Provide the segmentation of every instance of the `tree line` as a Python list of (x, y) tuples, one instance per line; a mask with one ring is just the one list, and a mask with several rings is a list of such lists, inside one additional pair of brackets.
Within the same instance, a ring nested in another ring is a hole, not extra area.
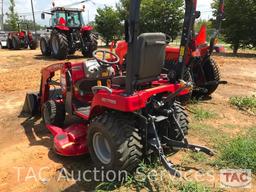
[[(239, 48), (256, 48), (256, 0), (225, 0), (225, 17), (222, 24), (222, 37), (225, 42), (231, 44), (234, 53), (236, 54)], [(173, 40), (180, 34), (184, 15), (184, 0), (141, 0), (140, 32), (162, 32), (168, 34)], [(97, 30), (105, 40), (107, 44), (113, 40), (117, 40), (123, 37), (124, 28), (123, 24), (128, 15), (129, 5), (130, 0), (120, 0), (115, 7), (106, 6), (102, 8), (97, 9), (97, 13), (94, 24)], [(214, 26), (214, 19), (210, 19), (209, 21), (199, 21), (197, 23), (196, 30), (204, 22), (209, 26)], [(214, 0), (211, 6), (213, 7), (215, 17), (218, 9), (219, 0)]]
[[(256, 47), (256, 0), (225, 0), (225, 18), (222, 24), (222, 36), (225, 42), (230, 44), (236, 54), (239, 48), (249, 48), (251, 49)], [(174, 40), (181, 32), (182, 25), (184, 14), (184, 0), (141, 0), (140, 27), (140, 32), (162, 32), (167, 34)], [(123, 38), (124, 28), (124, 20), (127, 19), (129, 10), (129, 4), (130, 0), (119, 0), (115, 7), (106, 6), (103, 8), (98, 8), (95, 21), (91, 23), (105, 40), (107, 44), (113, 40), (118, 40)], [(33, 22), (30, 20), (20, 20), (18, 15), (15, 11), (15, 0), (9, 0), (10, 6), (7, 15), (7, 19), (4, 25), (6, 31), (14, 31), (18, 30), (18, 22), (23, 22), (28, 23), (30, 29), (33, 29)], [(196, 28), (197, 30), (202, 23), (206, 23), (208, 27), (213, 26), (214, 20), (212, 19), (208, 21), (198, 20)], [(212, 6), (215, 17), (217, 12), (219, 0), (214, 0)], [(37, 24), (35, 28), (40, 29), (43, 27)]]
[[(32, 20), (28, 20), (23, 18), (24, 19), (20, 19), (19, 16), (15, 10), (15, 0), (9, 0), (10, 5), (8, 9), (7, 16), (7, 18), (4, 24), (4, 30), (7, 31), (17, 31), (18, 29), (18, 24), (21, 23), (21, 24), (24, 23), (28, 24), (28, 28), (31, 30), (34, 29), (34, 25)], [(36, 25), (36, 29), (39, 30), (43, 28), (41, 25), (37, 24)], [(24, 28), (25, 30), (26, 26), (21, 25), (23, 26), (19, 26), (23, 29)]]

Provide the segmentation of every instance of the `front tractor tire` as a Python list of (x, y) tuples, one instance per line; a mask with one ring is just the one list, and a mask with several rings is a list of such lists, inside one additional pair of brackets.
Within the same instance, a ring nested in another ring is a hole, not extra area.
[(91, 157), (96, 166), (96, 167), (100, 168), (104, 167), (104, 169), (117, 171), (120, 170), (125, 170), (131, 172), (135, 170), (141, 161), (142, 157), (142, 150), (141, 137), (139, 131), (135, 126), (136, 121), (132, 119), (130, 115), (120, 113), (116, 113), (105, 113), (95, 118), (91, 124), (89, 129), (88, 138), (88, 145)]
[[(203, 68), (205, 76), (205, 78), (207, 82), (214, 81), (220, 81), (220, 71), (218, 66), (216, 62), (211, 58), (209, 58), (204, 64)], [(215, 84), (209, 85), (208, 85), (201, 87), (208, 90), (207, 91), (203, 96), (209, 96), (213, 93), (215, 92), (218, 87), (218, 84), (214, 85)]]
[(44, 121), (45, 125), (50, 124), (56, 126), (62, 127), (64, 123), (65, 119), (65, 107), (63, 103), (60, 103), (53, 100), (49, 100), (43, 105), (42, 109), (42, 113), (43, 123)]
[(51, 49), (49, 43), (49, 41), (50, 43), (49, 38), (45, 37), (41, 37), (40, 42), (40, 49), (43, 56), (50, 56), (51, 54)]
[(61, 60), (66, 59), (68, 55), (68, 40), (65, 34), (62, 33), (57, 31), (53, 31), (51, 35), (51, 37), (50, 41), (52, 53), (53, 57), (54, 57)]
[(81, 49), (83, 56), (89, 58), (93, 57), (93, 53), (97, 48), (97, 40), (96, 36), (92, 34), (89, 35), (87, 34), (82, 35), (84, 36), (83, 38), (84, 44), (82, 48)]

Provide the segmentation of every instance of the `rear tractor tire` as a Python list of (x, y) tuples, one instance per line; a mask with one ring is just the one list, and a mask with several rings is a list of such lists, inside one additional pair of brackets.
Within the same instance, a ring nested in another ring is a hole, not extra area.
[(13, 36), (12, 39), (12, 45), (14, 50), (19, 50), (21, 48), (21, 44), (20, 40), (17, 36)]
[(45, 37), (41, 37), (40, 42), (40, 49), (43, 56), (50, 56), (51, 54), (51, 49), (49, 43), (49, 39)]
[(43, 105), (42, 109), (42, 113), (43, 121), (46, 125), (49, 124), (61, 127), (63, 126), (65, 119), (65, 107), (63, 103), (59, 103), (53, 100), (49, 100)]
[[(204, 64), (203, 70), (204, 70), (206, 81), (210, 82), (211, 81), (220, 81), (220, 71), (218, 66), (216, 62), (211, 58), (209, 58)], [(208, 91), (208, 92), (203, 95), (205, 96), (209, 96), (213, 93), (215, 92), (218, 87), (218, 83), (217, 85), (207, 85), (202, 88), (209, 90)]]
[[(177, 120), (181, 127), (182, 132), (183, 130), (184, 135), (187, 135), (188, 133), (188, 129), (189, 125), (188, 116), (185, 111), (185, 109), (179, 102), (175, 102), (173, 105), (174, 113)], [(168, 137), (174, 140), (181, 141), (183, 140), (183, 138), (179, 131), (174, 124), (172, 120), (171, 122), (172, 122), (168, 132), (170, 132), (169, 133)]]
[(51, 44), (51, 48), (53, 56), (54, 57), (61, 60), (66, 59), (68, 55), (68, 40), (65, 34), (61, 33), (57, 31), (53, 31), (51, 35), (50, 44)]
[(12, 48), (13, 50), (12, 40), (8, 38), (7, 41), (7, 48), (11, 50)]
[(100, 168), (104, 167), (105, 170), (112, 170), (116, 171), (121, 170), (125, 170), (131, 172), (135, 170), (141, 161), (142, 157), (142, 150), (141, 137), (138, 129), (135, 126), (136, 122), (135, 118), (133, 121), (132, 117), (126, 114), (111, 112), (113, 113), (105, 113), (100, 116), (95, 118), (91, 124), (89, 129), (88, 136), (88, 145), (91, 157), (96, 166), (96, 167)]
[(38, 43), (37, 38), (33, 37), (32, 38), (32, 39), (29, 44), (29, 48), (32, 50), (34, 50), (38, 47)]

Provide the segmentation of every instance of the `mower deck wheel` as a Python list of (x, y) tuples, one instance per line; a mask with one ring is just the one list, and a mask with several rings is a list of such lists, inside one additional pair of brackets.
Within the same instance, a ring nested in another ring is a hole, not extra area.
[(43, 120), (45, 124), (49, 124), (61, 127), (63, 126), (65, 119), (65, 107), (63, 103), (59, 103), (53, 100), (49, 100), (43, 105), (42, 110), (42, 114)]
[(137, 167), (141, 160), (142, 156), (142, 150), (141, 137), (139, 133), (139, 129), (135, 128), (136, 120), (131, 116), (126, 114), (120, 113), (111, 112), (109, 113), (105, 113), (95, 118), (91, 124), (89, 128), (88, 137), (88, 145), (91, 157), (96, 166), (100, 168), (103, 167), (107, 170), (125, 170), (131, 173)]

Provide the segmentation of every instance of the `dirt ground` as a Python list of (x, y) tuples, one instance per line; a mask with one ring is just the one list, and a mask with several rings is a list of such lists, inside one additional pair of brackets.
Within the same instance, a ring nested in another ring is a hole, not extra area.
[[(97, 183), (68, 181), (63, 180), (56, 182), (58, 174), (63, 168), (70, 170), (84, 170), (91, 169), (92, 163), (89, 156), (85, 156), (73, 158), (61, 157), (55, 154), (52, 147), (52, 139), (50, 134), (44, 127), (40, 119), (32, 119), (28, 120), (20, 115), (26, 92), (38, 90), (40, 79), (40, 69), (58, 61), (50, 58), (46, 59), (41, 56), (39, 50), (32, 51), (28, 50), (14, 51), (0, 50), (0, 152), (0, 192), (5, 191), (21, 192), (44, 191), (54, 192), (61, 191), (93, 191)], [(212, 99), (199, 104), (217, 112), (220, 118), (209, 121), (208, 123), (214, 126), (223, 127), (222, 131), (226, 132), (231, 136), (237, 135), (241, 131), (255, 125), (255, 116), (250, 116), (230, 106), (228, 101), (231, 96), (250, 95), (256, 95), (256, 55), (250, 55), (242, 54), (238, 57), (233, 57), (230, 53), (223, 56), (214, 56), (220, 67), (222, 74), (222, 79), (228, 81), (228, 85), (223, 85), (212, 95)], [(207, 139), (201, 138), (195, 133), (192, 133), (189, 139), (200, 144), (208, 145)], [(180, 152), (169, 159), (178, 164), (184, 152)], [(78, 54), (68, 59), (73, 60), (83, 60), (82, 56)], [(229, 130), (227, 125), (232, 125), (236, 129)], [(256, 191), (255, 187), (252, 191)]]

